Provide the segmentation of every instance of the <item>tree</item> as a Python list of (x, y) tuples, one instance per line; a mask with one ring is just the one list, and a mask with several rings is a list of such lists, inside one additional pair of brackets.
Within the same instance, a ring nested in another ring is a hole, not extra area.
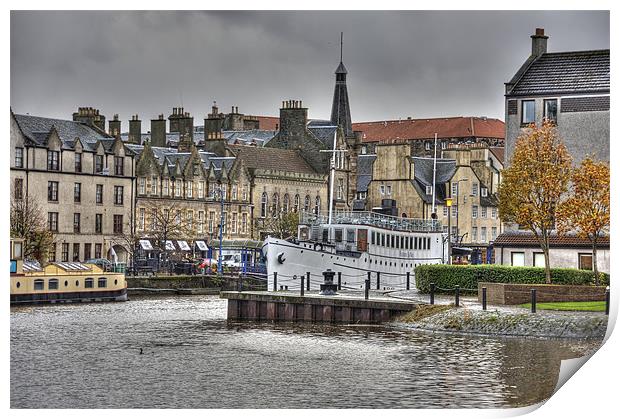
[(278, 217), (274, 218), (270, 218), (267, 223), (266, 227), (276, 238), (284, 239), (292, 236), (296, 236), (299, 220), (299, 214), (296, 212), (290, 212), (286, 213), (281, 213)]
[(533, 233), (543, 251), (545, 262), (546, 282), (551, 283), (549, 256), (549, 239), (558, 217), (557, 208), (568, 189), (571, 171), (571, 157), (557, 133), (555, 125), (545, 120), (541, 126), (530, 125), (522, 135), (517, 139), (514, 152), (509, 167), (502, 172), (502, 180), (498, 193), (500, 218), (505, 222), (513, 222), (525, 227)]
[(609, 165), (603, 162), (595, 162), (591, 158), (587, 158), (582, 161), (580, 166), (572, 172), (571, 181), (572, 195), (561, 203), (558, 209), (559, 217), (558, 229), (563, 233), (574, 231), (581, 237), (586, 238), (591, 242), (592, 246), (593, 269), (595, 278), (595, 284), (599, 285), (599, 279), (597, 263), (597, 242), (600, 237), (609, 232), (610, 220), (610, 172)]
[(13, 184), (10, 206), (10, 233), (12, 237), (23, 238), (24, 242), (23, 255), (24, 259), (35, 259), (44, 264), (48, 260), (49, 252), (55, 240), (54, 233), (48, 230), (44, 214), (37, 200), (31, 196), (23, 196), (21, 192)]

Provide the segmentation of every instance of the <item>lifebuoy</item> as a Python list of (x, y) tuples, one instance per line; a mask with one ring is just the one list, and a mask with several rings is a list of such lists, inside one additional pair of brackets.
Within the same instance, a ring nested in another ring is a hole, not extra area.
[(283, 264), (286, 259), (284, 256), (284, 253), (282, 252), (277, 255), (277, 259), (280, 264)]
[(322, 253), (323, 249), (323, 245), (320, 243), (315, 243), (314, 245), (314, 249), (316, 252), (318, 248)]

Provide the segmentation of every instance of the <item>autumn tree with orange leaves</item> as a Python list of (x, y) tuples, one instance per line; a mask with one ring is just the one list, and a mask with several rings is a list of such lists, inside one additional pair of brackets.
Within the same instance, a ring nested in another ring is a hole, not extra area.
[(561, 200), (568, 191), (571, 174), (571, 157), (558, 135), (555, 124), (545, 121), (542, 126), (530, 125), (517, 139), (509, 167), (502, 172), (502, 179), (498, 193), (500, 218), (505, 222), (515, 222), (531, 231), (537, 240), (544, 254), (546, 282), (551, 284), (551, 276), (549, 258), (549, 244), (551, 231), (555, 228), (558, 217), (557, 210)]
[(608, 164), (594, 161), (589, 157), (582, 161), (580, 166), (573, 171), (571, 178), (571, 196), (561, 203), (558, 209), (558, 229), (560, 233), (575, 232), (581, 237), (588, 239), (592, 245), (592, 256), (595, 285), (599, 285), (599, 279), (597, 261), (597, 242), (600, 237), (609, 233), (610, 219), (610, 170)]

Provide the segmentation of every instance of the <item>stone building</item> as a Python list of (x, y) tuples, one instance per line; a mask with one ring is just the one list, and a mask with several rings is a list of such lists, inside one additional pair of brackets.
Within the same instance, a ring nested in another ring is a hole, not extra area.
[(577, 165), (587, 155), (592, 155), (599, 160), (609, 161), (610, 127), (610, 49), (567, 52), (547, 52), (547, 37), (542, 28), (537, 28), (532, 38), (532, 51), (530, 55), (505, 87), (506, 148), (508, 160), (512, 154), (516, 140), (526, 127), (532, 123), (540, 125), (545, 118), (556, 123), (560, 135)]
[(39, 204), (48, 223), (48, 228), (56, 233), (56, 242), (49, 254), (49, 261), (82, 261), (94, 258), (108, 258), (122, 262), (127, 262), (127, 249), (116, 240), (130, 230), (134, 210), (134, 155), (118, 137), (114, 138), (104, 132), (105, 118), (94, 108), (79, 108), (71, 121), (11, 113), (10, 150), (10, 176), (13, 190), (12, 199), (32, 198)]

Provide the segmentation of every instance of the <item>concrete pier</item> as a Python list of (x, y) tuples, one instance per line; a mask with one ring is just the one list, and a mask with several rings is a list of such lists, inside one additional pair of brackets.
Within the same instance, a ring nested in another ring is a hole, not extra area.
[(290, 321), (344, 323), (378, 323), (387, 322), (395, 317), (416, 309), (418, 304), (413, 302), (399, 301), (387, 298), (373, 299), (366, 300), (362, 297), (336, 295), (334, 296), (308, 295), (302, 296), (290, 294), (273, 292), (242, 292), (222, 291), (219, 296), (228, 300), (228, 319), (232, 320), (275, 321)]

